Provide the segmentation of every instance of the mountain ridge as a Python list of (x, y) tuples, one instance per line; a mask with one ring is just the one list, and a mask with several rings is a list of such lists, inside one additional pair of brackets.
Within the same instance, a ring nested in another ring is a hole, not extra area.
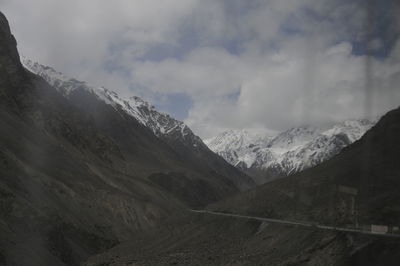
[(307, 126), (301, 126), (288, 129), (275, 135), (267, 134), (243, 130), (224, 132), (213, 138), (205, 140), (210, 149), (223, 157), (226, 161), (252, 176), (260, 183), (266, 182), (281, 176), (286, 176), (316, 165), (330, 158), (338, 153), (343, 148), (357, 140), (375, 123), (365, 119), (351, 119), (325, 127)]
[(79, 97), (76, 97), (75, 94), (87, 93), (92, 94), (99, 100), (114, 108), (116, 112), (122, 112), (132, 117), (142, 125), (151, 131), (157, 137), (169, 144), (170, 147), (184, 157), (190, 157), (192, 161), (196, 161), (199, 166), (206, 164), (218, 172), (222, 169), (225, 169), (220, 174), (230, 177), (237, 187), (241, 189), (247, 189), (254, 186), (253, 180), (230, 166), (228, 163), (225, 167), (223, 159), (213, 153), (203, 142), (200, 137), (194, 134), (186, 124), (173, 118), (169, 114), (157, 111), (154, 106), (136, 96), (125, 98), (121, 97), (115, 92), (103, 87), (96, 87), (91, 85), (86, 82), (67, 77), (62, 74), (51, 67), (45, 66), (24, 57), (22, 61), (25, 67), (32, 72), (42, 77), (61, 93), (66, 98), (76, 102), (80, 101)]
[[(120, 106), (122, 110), (136, 118), (140, 123), (151, 129), (156, 136), (169, 133), (178, 127), (184, 138), (184, 131), (189, 131), (190, 129), (181, 121), (172, 118), (169, 114), (157, 111), (154, 106), (137, 96), (133, 96), (125, 98), (121, 97), (115, 92), (106, 88), (93, 86), (84, 81), (80, 81), (66, 76), (60, 72), (56, 71), (54, 68), (40, 64), (22, 56), (22, 63), (25, 68), (45, 79), (48, 83), (59, 91), (63, 95), (68, 98), (71, 93), (75, 90), (84, 89), (95, 94), (100, 99), (106, 103), (115, 107)], [(193, 134), (191, 130), (189, 134)]]

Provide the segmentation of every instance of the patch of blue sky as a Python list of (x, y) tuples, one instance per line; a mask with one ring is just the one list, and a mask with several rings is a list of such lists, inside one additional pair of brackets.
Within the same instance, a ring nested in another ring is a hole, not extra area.
[(399, 29), (396, 25), (397, 21), (396, 22), (397, 17), (390, 12), (395, 12), (393, 6), (396, 6), (396, 0), (384, 0), (382, 1), (370, 1), (367, 6), (365, 6), (367, 13), (366, 21), (364, 21), (364, 29), (365, 33), (362, 38), (358, 39), (350, 40), (353, 46), (352, 54), (357, 55), (370, 55), (378, 59), (383, 59), (387, 57), (395, 44), (400, 35)]
[(226, 98), (232, 102), (237, 102), (240, 96), (241, 91), (239, 88), (238, 90), (232, 93), (225, 96)]
[(135, 59), (142, 61), (147, 61), (160, 62), (167, 59), (172, 58), (180, 60), (194, 49), (200, 46), (201, 44), (198, 32), (188, 27), (181, 28), (180, 32), (179, 37), (174, 43), (156, 43), (151, 45), (147, 47), (145, 53), (141, 56)]
[(105, 62), (103, 66), (104, 70), (105, 70), (110, 73), (117, 72), (118, 72), (118, 74), (122, 76), (129, 77), (130, 73), (130, 69), (126, 69), (126, 67), (119, 62), (120, 59), (122, 55), (126, 50), (131, 48), (134, 44), (134, 42), (132, 41), (121, 41), (117, 42), (113, 42), (108, 46), (108, 50), (110, 55), (109, 57), (110, 59)]
[(160, 111), (165, 112), (169, 114), (173, 117), (177, 119), (182, 121), (186, 119), (188, 116), (189, 110), (193, 107), (193, 103), (192, 100), (187, 94), (183, 93), (174, 93), (170, 94), (162, 95), (161, 99), (155, 103), (155, 107)]
[[(299, 19), (297, 15), (298, 14), (290, 14), (286, 20), (280, 25), (279, 30), (282, 34), (291, 36), (292, 35), (300, 35), (305, 33), (301, 27), (301, 23), (299, 23)], [(304, 9), (303, 12), (308, 13), (313, 12), (310, 10)], [(318, 20), (323, 19), (318, 16), (314, 15), (315, 19), (316, 19)]]

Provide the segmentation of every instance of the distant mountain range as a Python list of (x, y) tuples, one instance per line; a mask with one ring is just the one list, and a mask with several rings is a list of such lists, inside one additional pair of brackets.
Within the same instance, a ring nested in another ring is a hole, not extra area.
[(306, 126), (296, 127), (274, 135), (257, 130), (232, 130), (224, 132), (217, 136), (206, 140), (205, 141), (209, 148), (224, 158), (226, 161), (245, 172), (254, 177), (257, 183), (263, 183), (282, 176), (286, 176), (316, 165), (332, 157), (340, 152), (340, 150), (359, 139), (363, 134), (375, 124), (375, 121), (363, 120), (347, 120), (347, 121), (324, 127)]

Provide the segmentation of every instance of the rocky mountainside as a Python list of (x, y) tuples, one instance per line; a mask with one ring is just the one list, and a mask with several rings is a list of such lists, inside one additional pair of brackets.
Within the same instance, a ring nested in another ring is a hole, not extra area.
[[(157, 136), (167, 136), (179, 133), (181, 138), (185, 138), (188, 135), (194, 135), (192, 131), (182, 122), (175, 119), (165, 113), (159, 112), (153, 106), (136, 96), (125, 98), (120, 97), (117, 93), (102, 87), (96, 87), (82, 81), (67, 77), (61, 73), (50, 67), (42, 65), (22, 56), (22, 63), (25, 68), (45, 79), (48, 83), (59, 91), (63, 95), (68, 98), (75, 90), (85, 90), (93, 94), (99, 99), (117, 109), (120, 108), (126, 113), (134, 117), (139, 122), (150, 129)], [(197, 137), (196, 140), (199, 142), (203, 142)]]
[(115, 92), (103, 87), (96, 87), (82, 81), (67, 77), (50, 67), (42, 65), (23, 57), (22, 63), (27, 69), (43, 78), (69, 100), (76, 98), (76, 94), (85, 93), (89, 93), (93, 98), (113, 107), (116, 112), (121, 112), (134, 118), (141, 124), (152, 131), (158, 137), (170, 145), (170, 147), (184, 157), (193, 161), (201, 168), (205, 164), (215, 171), (224, 176), (228, 176), (235, 185), (241, 189), (247, 189), (254, 186), (254, 182), (250, 178), (226, 164), (219, 156), (214, 155), (198, 136), (193, 133), (190, 128), (181, 121), (176, 120), (168, 114), (157, 111), (154, 106), (136, 96), (125, 98), (121, 97)]
[(178, 216), (189, 207), (199, 207), (239, 191), (239, 184), (242, 188), (252, 185), (251, 179), (214, 154), (204, 145), (197, 150), (188, 148), (190, 141), (183, 142), (184, 127), (165, 137), (158, 136), (146, 125), (130, 113), (122, 104), (116, 103), (118, 97), (105, 90), (100, 93), (82, 83), (71, 81), (76, 86), (80, 83), (80, 88), (65, 87), (65, 91), (53, 87), (43, 78), (25, 69), (21, 63), (14, 38), (4, 15), (0, 13), (0, 233), (0, 265), (79, 265), (89, 256), (107, 249), (134, 236), (138, 231), (159, 226), (171, 216)]
[(286, 176), (316, 165), (332, 157), (340, 152), (340, 150), (357, 140), (369, 129), (375, 124), (367, 120), (349, 120), (331, 126), (322, 128), (310, 126), (305, 126), (293, 128), (275, 135), (267, 134), (243, 130), (224, 132), (215, 137), (204, 141), (209, 147), (209, 148), (224, 158), (228, 162), (238, 168), (254, 177), (258, 183), (264, 183), (277, 177)]

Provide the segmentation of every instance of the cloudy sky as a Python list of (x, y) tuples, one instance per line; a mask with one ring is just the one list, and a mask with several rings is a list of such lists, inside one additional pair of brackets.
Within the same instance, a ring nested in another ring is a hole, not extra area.
[(281, 130), (300, 124), (316, 124), (377, 115), (400, 105), (400, 46), (399, 35), (400, 23), (397, 17), (400, 10), (396, 0), (371, 1), (367, 0), (162, 0), (0, 0), (0, 9), (8, 18), (17, 41), (20, 53), (43, 64), (52, 66), (70, 76), (101, 86), (107, 87), (125, 96), (138, 95), (149, 101), (158, 108), (185, 122), (201, 137), (210, 137), (226, 129), (259, 128)]

